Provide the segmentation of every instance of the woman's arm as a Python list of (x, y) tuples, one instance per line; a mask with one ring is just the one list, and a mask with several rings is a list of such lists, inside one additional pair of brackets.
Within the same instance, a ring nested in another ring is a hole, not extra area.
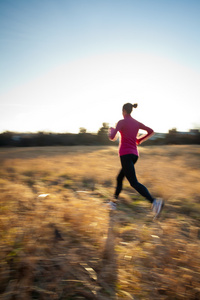
[(108, 133), (109, 139), (113, 141), (114, 139), (115, 141), (115, 137), (117, 133), (117, 132), (116, 128), (111, 127), (110, 129), (109, 127), (109, 132)]
[(144, 134), (138, 138), (136, 140), (136, 144), (138, 145), (140, 144), (151, 137), (154, 133), (153, 129), (150, 128), (141, 123), (140, 124), (140, 129), (144, 130), (148, 133)]
[(109, 130), (108, 135), (110, 140), (114, 141), (116, 139), (116, 135), (120, 128), (120, 121), (119, 121), (116, 126), (116, 128), (112, 128), (114, 127), (109, 128)]

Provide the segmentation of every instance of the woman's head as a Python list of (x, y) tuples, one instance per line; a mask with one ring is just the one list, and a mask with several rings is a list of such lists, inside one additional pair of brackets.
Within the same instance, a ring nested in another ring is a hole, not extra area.
[(137, 103), (133, 104), (129, 103), (125, 103), (127, 104), (124, 104), (122, 110), (123, 114), (126, 113), (124, 114), (129, 114), (130, 115), (132, 111), (133, 108), (137, 108), (138, 104)]

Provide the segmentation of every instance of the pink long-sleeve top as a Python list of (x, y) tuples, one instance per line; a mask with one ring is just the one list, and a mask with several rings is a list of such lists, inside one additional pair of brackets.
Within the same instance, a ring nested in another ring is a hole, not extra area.
[[(119, 149), (119, 154), (120, 156), (128, 154), (134, 154), (138, 156), (139, 156), (137, 145), (142, 143), (142, 142), (150, 137), (155, 132), (150, 128), (148, 127), (134, 119), (129, 115), (125, 115), (124, 119), (120, 120), (117, 124), (116, 128), (111, 128), (109, 133), (109, 137), (112, 141), (114, 139), (118, 131), (121, 135), (121, 139)], [(138, 138), (137, 137), (139, 129), (145, 130), (147, 133)]]

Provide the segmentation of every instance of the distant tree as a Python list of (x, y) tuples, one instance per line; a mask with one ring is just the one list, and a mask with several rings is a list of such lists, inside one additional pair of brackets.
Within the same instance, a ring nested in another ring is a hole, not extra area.
[(105, 122), (101, 124), (104, 125), (99, 129), (98, 134), (98, 135), (102, 135), (103, 133), (103, 135), (107, 134), (109, 128), (109, 124)]
[(169, 134), (176, 134), (177, 132), (177, 128), (173, 128), (169, 130)]
[(0, 135), (0, 146), (8, 146), (12, 145), (13, 139), (12, 141), (13, 133), (14, 132), (6, 131), (1, 134)]
[(103, 125), (99, 130), (97, 134), (98, 136), (99, 141), (107, 144), (108, 142), (109, 144), (108, 135), (109, 124), (105, 122), (101, 125)]
[(86, 133), (87, 131), (84, 127), (80, 127), (79, 129), (79, 133), (82, 134)]

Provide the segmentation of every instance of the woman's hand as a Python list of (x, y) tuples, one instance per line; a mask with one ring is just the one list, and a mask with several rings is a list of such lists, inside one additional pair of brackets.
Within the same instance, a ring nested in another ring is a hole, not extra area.
[(109, 139), (113, 141), (117, 140), (118, 136), (116, 129), (115, 129), (112, 127), (110, 127), (108, 133)]

